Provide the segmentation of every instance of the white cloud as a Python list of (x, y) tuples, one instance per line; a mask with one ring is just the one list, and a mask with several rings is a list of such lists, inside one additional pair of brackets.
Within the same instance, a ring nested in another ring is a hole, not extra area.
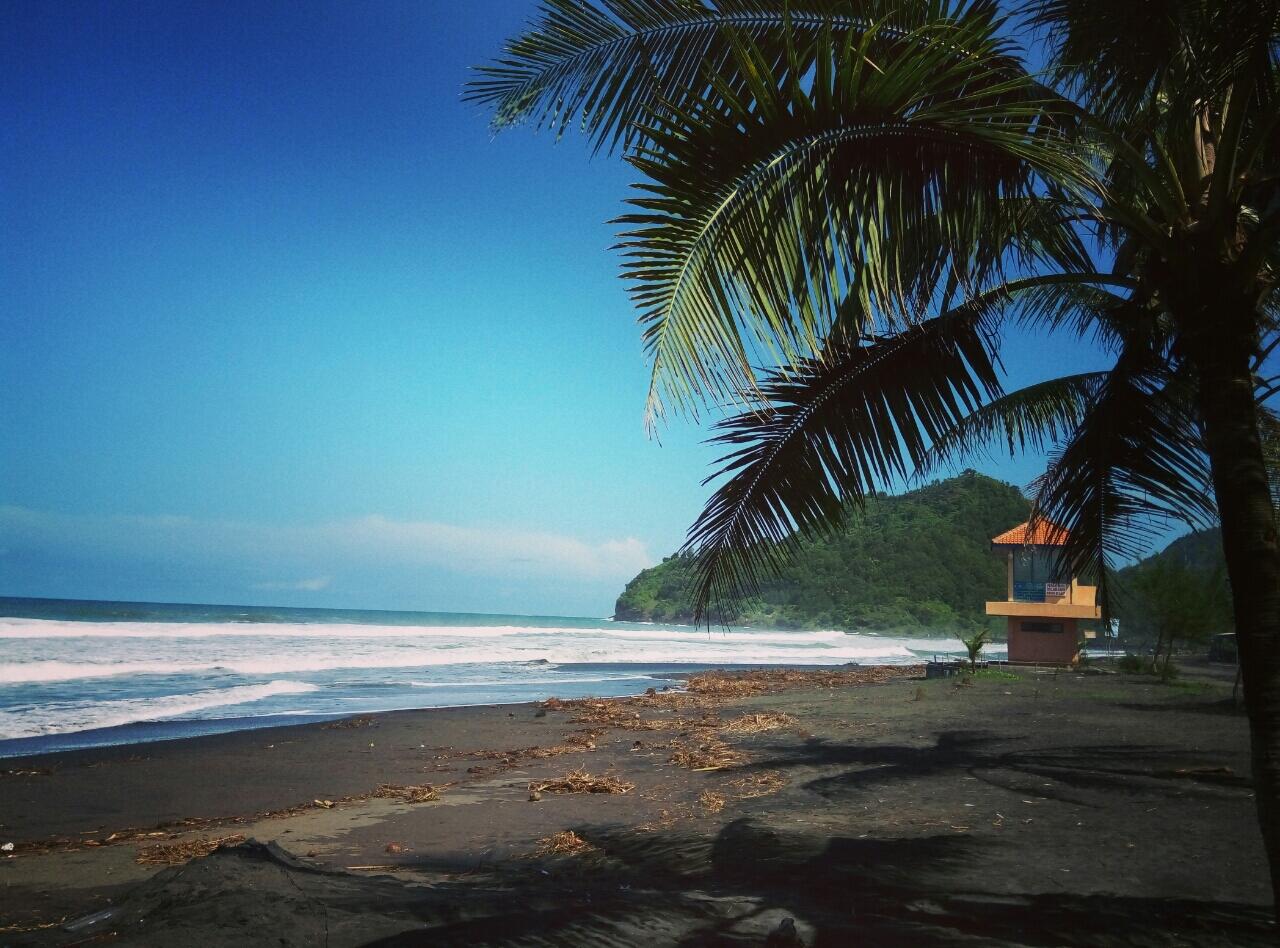
[[(643, 542), (632, 537), (591, 540), (549, 532), (401, 520), (378, 515), (310, 524), (277, 525), (238, 521), (203, 520), (182, 516), (87, 516), (60, 514), (13, 506), (0, 506), (0, 541), (19, 557), (25, 549), (67, 557), (137, 562), (159, 562), (201, 570), (209, 567), (234, 568), (262, 577), (246, 584), (257, 589), (321, 591), (349, 569), (431, 570), (494, 577), (622, 582), (654, 562)], [(279, 580), (280, 575), (314, 577), (300, 580)]]
[(318, 578), (305, 579), (294, 581), (267, 581), (253, 584), (252, 588), (260, 590), (318, 591), (326, 589), (332, 582), (332, 577), (316, 577)]

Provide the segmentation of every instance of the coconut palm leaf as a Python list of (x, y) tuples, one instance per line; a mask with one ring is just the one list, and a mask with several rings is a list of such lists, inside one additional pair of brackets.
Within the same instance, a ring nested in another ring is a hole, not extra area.
[(1036, 0), (1027, 5), (1028, 21), (1045, 35), (1052, 50), (1050, 75), (1079, 94), (1092, 110), (1111, 121), (1139, 122), (1146, 108), (1160, 96), (1184, 116), (1193, 114), (1195, 103), (1214, 101), (1243, 76), (1251, 82), (1266, 84), (1275, 71), (1274, 37), (1280, 33), (1280, 5), (1273, 0), (1252, 0), (1242, 3), (1187, 0)]
[(900, 479), (925, 456), (930, 442), (940, 437), (981, 402), (1000, 393), (991, 347), (996, 320), (988, 307), (965, 307), (917, 324), (889, 338), (866, 342), (839, 332), (819, 358), (804, 361), (787, 374), (774, 373), (761, 385), (762, 406), (718, 423), (714, 443), (733, 447), (715, 476), (728, 476), (692, 527), (682, 553), (696, 555), (694, 600), (699, 620), (724, 613), (720, 606), (755, 588), (760, 573), (775, 569), (799, 536), (821, 532), (839, 523), (848, 504), (859, 505), (866, 493)]
[(925, 456), (917, 463), (914, 473), (916, 479), (926, 478), (942, 467), (955, 466), (998, 444), (1004, 444), (1011, 457), (1023, 451), (1042, 452), (1054, 446), (1073, 433), (1096, 399), (1107, 376), (1107, 372), (1091, 372), (1047, 380), (1001, 396), (978, 408), (933, 442)]
[[(524, 34), (510, 41), (499, 60), (478, 70), (480, 77), (469, 84), (465, 98), (493, 108), (495, 129), (526, 121), (561, 133), (577, 121), (599, 149), (642, 142), (647, 117), (667, 104), (709, 91), (709, 76), (719, 76), (731, 89), (740, 87), (744, 78), (734, 53), (735, 36), (747, 36), (764, 50), (772, 75), (804, 76), (813, 65), (813, 43), (823, 31), (858, 29), (872, 33), (874, 48), (912, 36), (919, 42), (929, 41), (918, 29), (927, 24), (938, 26), (959, 20), (993, 22), (999, 18), (996, 4), (985, 0), (920, 0), (906, 4), (897, 0), (545, 0)], [(967, 54), (955, 39), (946, 39), (954, 57)], [(1019, 68), (1011, 57), (1006, 64), (1009, 69)]]
[(1110, 573), (1116, 561), (1135, 559), (1148, 552), (1153, 539), (1161, 534), (1161, 523), (1171, 518), (1199, 529), (1211, 525), (1216, 517), (1211, 481), (1200, 432), (1190, 408), (1191, 393), (1185, 378), (1171, 378), (1165, 368), (1167, 357), (1137, 342), (1126, 349), (1102, 383), (1093, 402), (1066, 443), (1051, 459), (1047, 472), (1034, 482), (1033, 524), (1043, 518), (1064, 527), (1070, 534), (1059, 555), (1072, 574), (1093, 577), (1104, 612), (1109, 606)]
[(687, 101), (647, 131), (654, 144), (630, 159), (646, 176), (621, 245), (653, 366), (647, 416), (652, 422), (668, 407), (695, 409), (698, 400), (746, 399), (753, 393), (752, 363), (787, 364), (815, 355), (843, 302), (853, 298), (857, 311), (891, 332), (925, 309), (941, 284), (979, 286), (1015, 243), (1006, 210), (1032, 199), (1037, 172), (1072, 181), (1086, 171), (1065, 149), (1064, 139), (1045, 120), (1055, 107), (1028, 78), (1001, 74), (1004, 47), (981, 22), (951, 27), (972, 56), (958, 62), (942, 44), (922, 49), (908, 42), (867, 65), (868, 33), (821, 36), (813, 84), (773, 83), (766, 54), (740, 36), (735, 49), (752, 87), (744, 98), (717, 82), (715, 95)]
[(1267, 470), (1273, 505), (1280, 509), (1280, 415), (1271, 409), (1261, 405), (1259, 412), (1259, 433), (1262, 443), (1263, 455)]

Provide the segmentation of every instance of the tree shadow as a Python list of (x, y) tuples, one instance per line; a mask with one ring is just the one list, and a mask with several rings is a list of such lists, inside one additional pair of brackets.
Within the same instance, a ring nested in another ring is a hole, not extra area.
[(539, 895), (529, 893), (531, 909), (402, 933), (373, 943), (380, 946), (472, 945), (599, 945), (759, 946), (781, 917), (798, 918), (811, 946), (1004, 944), (1025, 946), (1270, 945), (1276, 934), (1268, 912), (1257, 906), (1207, 901), (1048, 894), (1013, 895), (987, 890), (968, 871), (987, 842), (956, 836), (886, 839), (819, 838), (807, 833), (790, 833), (746, 817), (726, 825), (703, 843), (694, 844), (688, 832), (638, 834), (628, 829), (580, 827), (575, 831), (601, 849), (587, 860), (553, 860), (542, 865), (561, 901), (554, 909), (539, 909)]
[(1120, 702), (1116, 706), (1124, 709), (1145, 712), (1153, 711), (1167, 713), (1171, 710), (1184, 712), (1245, 719), (1247, 715), (1243, 703), (1230, 698), (1211, 700), (1187, 701), (1180, 702), (1173, 696), (1162, 702)]
[[(1209, 901), (993, 891), (972, 868), (992, 841), (955, 836), (885, 839), (826, 837), (743, 817), (710, 834), (693, 827), (646, 833), (623, 827), (574, 827), (596, 850), (586, 856), (506, 861), (481, 871), (428, 884), (387, 876), (372, 877), (310, 866), (275, 847), (250, 842), (160, 873), (119, 901), (113, 918), (87, 930), (37, 933), (17, 944), (48, 945), (108, 939), (118, 945), (229, 943), (248, 945), (507, 946), (760, 946), (782, 917), (793, 917), (812, 948), (835, 946), (1007, 945), (1033, 948), (1101, 946), (1272, 945), (1276, 934), (1268, 912), (1259, 906)], [(433, 869), (430, 857), (419, 859), (419, 869)]]
[[(859, 798), (875, 787), (961, 773), (1002, 789), (1096, 809), (1101, 804), (1090, 795), (1099, 792), (1111, 797), (1122, 794), (1220, 797), (1224, 791), (1218, 787), (1248, 788), (1250, 780), (1230, 773), (1224, 766), (1225, 756), (1197, 751), (1197, 758), (1208, 763), (1204, 773), (1187, 773), (1187, 753), (1151, 745), (1069, 745), (1021, 750), (1005, 750), (994, 747), (995, 739), (982, 731), (949, 731), (941, 733), (933, 745), (861, 744), (812, 740), (800, 745), (774, 746), (776, 753), (756, 760), (747, 768), (784, 771), (797, 768), (839, 769), (838, 773), (807, 780), (802, 787), (834, 802)], [(1034, 785), (1019, 785), (1019, 779), (1032, 780)]]

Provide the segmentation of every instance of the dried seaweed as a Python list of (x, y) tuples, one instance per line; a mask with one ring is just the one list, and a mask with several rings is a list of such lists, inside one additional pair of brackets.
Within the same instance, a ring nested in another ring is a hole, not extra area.
[(787, 779), (778, 771), (764, 770), (751, 773), (729, 781), (724, 785), (736, 799), (750, 799), (769, 795), (780, 791), (787, 783)]
[(587, 793), (624, 794), (633, 789), (635, 784), (623, 780), (612, 774), (592, 775), (581, 769), (576, 769), (560, 777), (539, 781), (530, 782), (529, 791), (531, 795), (544, 793), (563, 794)]
[(605, 729), (599, 728), (590, 728), (576, 731), (564, 737), (564, 744), (588, 750), (595, 750), (597, 739), (606, 733)]
[(736, 672), (712, 671), (691, 676), (687, 682), (688, 691), (696, 695), (721, 698), (736, 698), (800, 687), (832, 688), (885, 682), (904, 677), (918, 677), (922, 672), (922, 666), (879, 666), (833, 670), (825, 669), (762, 669)]
[(13, 923), (0, 926), (0, 933), (25, 933), (50, 929), (66, 923), (67, 917), (63, 916), (55, 921), (45, 922), (37, 922)]
[(789, 714), (778, 712), (746, 713), (725, 723), (720, 728), (723, 732), (745, 734), (758, 733), (782, 729), (794, 729), (798, 724), (797, 720)]
[(373, 792), (372, 797), (394, 799), (409, 803), (424, 803), (439, 800), (440, 796), (439, 788), (429, 785), (395, 785), (385, 784), (380, 786)]
[(223, 846), (235, 845), (244, 841), (245, 837), (241, 833), (212, 839), (206, 837), (170, 844), (157, 844), (139, 848), (134, 861), (141, 865), (150, 865), (167, 866), (185, 863), (195, 858), (208, 855)]
[(538, 839), (538, 849), (528, 855), (532, 857), (539, 857), (551, 855), (580, 855), (599, 850), (596, 846), (585, 840), (571, 830), (566, 830)]
[(718, 770), (738, 765), (746, 761), (746, 755), (713, 737), (700, 742), (689, 742), (678, 746), (670, 758), (670, 762), (695, 771)]
[(358, 729), (372, 726), (376, 726), (376, 720), (372, 717), (362, 716), (330, 722), (322, 726), (325, 730), (342, 729)]
[(715, 813), (720, 811), (725, 805), (726, 801), (723, 795), (714, 791), (708, 790), (704, 790), (699, 797), (699, 802), (703, 809), (710, 813)]

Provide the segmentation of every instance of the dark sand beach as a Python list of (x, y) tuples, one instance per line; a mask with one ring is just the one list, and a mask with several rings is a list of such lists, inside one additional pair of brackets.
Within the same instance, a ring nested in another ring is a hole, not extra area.
[[(1021, 670), (1016, 677), (922, 680), (919, 670), (864, 670), (796, 681), (696, 679), (694, 693), (550, 707), (522, 705), (390, 713), (352, 720), (0, 761), (0, 838), (15, 845), (0, 862), (0, 945), (761, 945), (786, 917), (809, 945), (1273, 945), (1265, 859), (1254, 820), (1245, 719), (1230, 709), (1230, 678), (1203, 668), (1175, 686), (1117, 674)], [(208, 856), (184, 861), (216, 840), (226, 844)]]

